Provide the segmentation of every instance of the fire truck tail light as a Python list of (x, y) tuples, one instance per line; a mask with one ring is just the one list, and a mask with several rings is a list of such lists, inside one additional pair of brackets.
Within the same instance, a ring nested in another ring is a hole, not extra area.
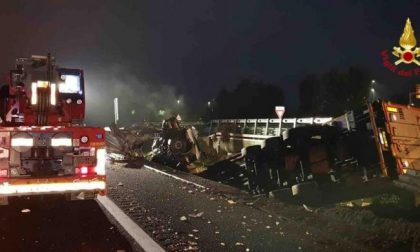
[(33, 105), (37, 104), (37, 83), (35, 82), (33, 82), (31, 86), (31, 104)]
[(104, 149), (98, 149), (97, 152), (96, 156), (97, 158), (97, 164), (95, 168), (96, 173), (99, 175), (105, 175), (106, 156), (106, 150)]
[(79, 167), (75, 169), (75, 173), (78, 175), (83, 175), (94, 174), (95, 172), (94, 167), (84, 166), (80, 166), (82, 167)]
[(1, 170), (0, 171), (0, 177), (7, 177), (8, 175), (8, 170), (7, 169), (3, 169)]
[(51, 141), (51, 146), (56, 147), (62, 146), (71, 147), (72, 145), (72, 139), (70, 138), (52, 138)]
[(89, 169), (87, 168), (89, 167), (84, 166), (80, 168), (80, 172), (83, 176), (84, 175), (88, 174)]
[(33, 139), (31, 138), (12, 138), (11, 142), (11, 146), (14, 147), (32, 147), (33, 145)]
[(56, 84), (52, 83), (51, 85), (50, 94), (50, 101), (51, 105), (55, 106), (56, 104), (56, 92), (57, 88)]

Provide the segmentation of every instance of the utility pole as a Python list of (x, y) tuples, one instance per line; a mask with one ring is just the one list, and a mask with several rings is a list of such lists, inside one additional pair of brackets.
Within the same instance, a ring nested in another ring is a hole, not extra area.
[(119, 119), (118, 106), (118, 98), (114, 98), (114, 123), (117, 125)]

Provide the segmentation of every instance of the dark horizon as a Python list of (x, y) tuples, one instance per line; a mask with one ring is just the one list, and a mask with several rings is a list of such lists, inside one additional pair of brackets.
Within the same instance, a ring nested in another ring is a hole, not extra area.
[(112, 120), (112, 97), (119, 96), (121, 101), (121, 114), (127, 123), (134, 122), (149, 111), (156, 110), (161, 106), (176, 106), (176, 100), (181, 100), (180, 106), (190, 106), (205, 109), (207, 101), (216, 97), (221, 88), (233, 89), (241, 78), (250, 78), (275, 84), (284, 90), (286, 107), (293, 112), (298, 106), (298, 84), (308, 73), (320, 74), (333, 68), (344, 69), (354, 65), (362, 66), (372, 72), (372, 76), (382, 88), (384, 97), (407, 92), (416, 83), (417, 79), (397, 76), (382, 66), (381, 51), (397, 45), (407, 17), (411, 18), (414, 30), (420, 32), (420, 20), (415, 13), (420, 4), (413, 1), (377, 1), (366, 3), (362, 1), (286, 1), (281, 3), (276, 1), (234, 1), (227, 3), (215, 1), (88, 1), (51, 1), (36, 2), (26, 1), (1, 1), (0, 6), (0, 28), (4, 36), (0, 44), (2, 59), (0, 63), (0, 73), (5, 74), (13, 67), (15, 58), (51, 52), (62, 66), (80, 68), (85, 70), (87, 101), (87, 121), (96, 124), (109, 124)]

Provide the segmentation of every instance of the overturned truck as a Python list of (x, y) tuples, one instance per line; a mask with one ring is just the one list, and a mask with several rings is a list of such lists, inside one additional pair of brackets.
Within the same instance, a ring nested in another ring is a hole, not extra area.
[[(316, 179), (320, 184), (330, 181), (331, 179), (336, 180), (340, 177), (340, 173), (346, 166), (354, 164), (354, 160), (344, 146), (345, 139), (335, 126), (318, 125), (289, 129), (288, 136), (284, 141), (282, 137), (272, 137), (264, 140), (261, 145), (254, 145), (243, 148), (239, 155), (233, 155), (231, 159), (226, 160), (209, 167), (202, 175), (207, 178), (216, 177), (221, 181), (235, 185), (247, 190), (253, 194), (265, 194), (271, 191), (279, 188), (288, 187), (307, 181)], [(228, 166), (232, 168), (227, 172), (224, 168)], [(227, 162), (233, 162), (238, 165), (227, 164)]]
[[(287, 138), (273, 137), (260, 140), (261, 144), (243, 148), (241, 155), (235, 155), (229, 160), (237, 162), (241, 160), (239, 169), (226, 161), (209, 167), (202, 175), (239, 186), (243, 183), (244, 188), (253, 193), (266, 193), (277, 188), (288, 187), (307, 181), (314, 180), (320, 185), (344, 180), (347, 174), (358, 172), (365, 181), (377, 176), (384, 176), (393, 179), (396, 185), (420, 193), (420, 179), (420, 151), (418, 147), (420, 143), (420, 109), (411, 106), (401, 105), (383, 101), (376, 101), (359, 109), (351, 111), (323, 125), (312, 125), (289, 129)], [(229, 134), (236, 139), (241, 136), (235, 134)], [(209, 141), (213, 145), (221, 147), (221, 143), (215, 144)], [(218, 142), (224, 141), (219, 137)]]
[(376, 101), (359, 110), (351, 111), (336, 119), (337, 123), (342, 131), (350, 135), (352, 154), (357, 158), (360, 166), (365, 167), (368, 172), (379, 168), (382, 175), (394, 179), (394, 183), (399, 186), (420, 194), (420, 109), (409, 105), (402, 105), (384, 101)]
[[(377, 101), (362, 108), (351, 111), (322, 125), (308, 125), (288, 129), (285, 136), (255, 136), (253, 141), (259, 145), (246, 146), (236, 153), (231, 153), (220, 151), (224, 141), (241, 138), (241, 134), (227, 132), (231, 129), (237, 130), (238, 125), (221, 125), (216, 133), (209, 136), (199, 136), (199, 130), (191, 126), (183, 127), (175, 117), (165, 120), (159, 128), (149, 126), (140, 131), (126, 130), (125, 133), (113, 126), (112, 130), (118, 141), (107, 139), (109, 150), (118, 146), (119, 153), (129, 159), (143, 158), (142, 149), (146, 141), (153, 142), (151, 150), (146, 156), (151, 160), (181, 170), (195, 173), (200, 176), (232, 185), (255, 194), (266, 194), (273, 190), (288, 187), (308, 181), (316, 181), (320, 186), (345, 180), (346, 175), (356, 172), (365, 180), (378, 176), (384, 176), (393, 179), (395, 184), (418, 193), (420, 192), (420, 148), (420, 109), (410, 106), (395, 104), (383, 101)], [(244, 134), (244, 139), (252, 136)]]

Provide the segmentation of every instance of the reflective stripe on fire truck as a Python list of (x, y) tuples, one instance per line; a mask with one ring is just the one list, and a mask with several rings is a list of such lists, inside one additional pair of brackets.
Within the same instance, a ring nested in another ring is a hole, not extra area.
[(106, 156), (106, 150), (104, 149), (98, 149), (97, 152), (96, 156), (97, 160), (97, 164), (95, 168), (95, 172), (99, 175), (105, 175)]
[(15, 194), (36, 193), (59, 192), (73, 191), (92, 190), (104, 190), (106, 186), (105, 181), (84, 181), (80, 182), (56, 183), (27, 184), (13, 185), (6, 182), (0, 185), (0, 195), (11, 195)]

